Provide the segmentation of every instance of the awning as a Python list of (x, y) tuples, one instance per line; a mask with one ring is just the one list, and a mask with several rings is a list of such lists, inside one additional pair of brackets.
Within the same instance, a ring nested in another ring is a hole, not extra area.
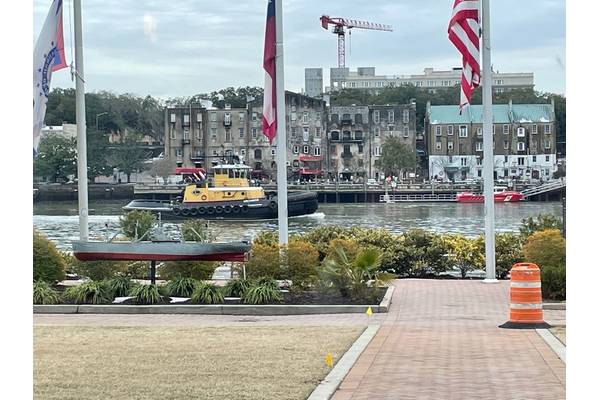
[(323, 171), (319, 169), (310, 169), (302, 168), (299, 170), (300, 174), (309, 175), (316, 175), (321, 173)]
[(324, 156), (312, 156), (310, 155), (300, 154), (299, 159), (301, 161), (322, 161), (323, 157)]
[(205, 170), (202, 168), (193, 168), (177, 167), (175, 171), (176, 176), (177, 175), (186, 174), (195, 174), (200, 173), (205, 174)]

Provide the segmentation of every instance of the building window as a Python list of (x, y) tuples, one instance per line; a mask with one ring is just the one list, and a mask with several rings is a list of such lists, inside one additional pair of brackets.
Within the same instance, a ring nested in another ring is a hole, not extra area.
[(188, 140), (189, 138), (189, 129), (185, 128), (183, 130), (183, 138), (184, 140)]
[(171, 127), (170, 134), (170, 138), (172, 139), (176, 139), (176, 133), (175, 129), (172, 129)]
[(437, 136), (441, 136), (442, 134), (442, 127), (438, 125), (439, 126), (435, 126), (435, 135)]
[(210, 115), (210, 121), (212, 122), (216, 122), (217, 120), (217, 113), (213, 112)]
[(379, 137), (380, 135), (380, 129), (379, 127), (375, 127), (374, 130), (374, 135), (375, 137)]
[(201, 138), (201, 128), (200, 125), (196, 131), (196, 139), (200, 140)]
[(467, 166), (467, 158), (465, 157), (461, 157), (461, 166)]
[(309, 117), (308, 112), (303, 112), (302, 119), (302, 123), (304, 124), (308, 124), (309, 120)]
[(309, 146), (305, 145), (303, 147), (303, 153), (305, 154), (309, 154)]
[(463, 138), (468, 136), (468, 127), (466, 125), (463, 125), (459, 126), (459, 137), (463, 137)]
[(544, 133), (546, 134), (550, 134), (551, 132), (551, 125), (547, 124), (545, 125), (544, 126)]
[(381, 147), (379, 146), (375, 146), (374, 149), (374, 156), (380, 156), (381, 154)]
[(517, 129), (517, 136), (520, 137), (525, 137), (525, 128), (521, 127), (520, 127), (518, 128)]
[(299, 152), (299, 147), (298, 145), (294, 145), (293, 148), (293, 152), (294, 154), (298, 154)]
[(518, 157), (517, 160), (517, 164), (520, 166), (524, 166), (525, 164), (525, 162), (524, 157)]
[(256, 112), (252, 112), (252, 121), (255, 122), (258, 120), (257, 114)]
[(452, 125), (448, 125), (447, 128), (447, 135), (449, 136), (453, 135), (453, 127)]
[(377, 124), (380, 122), (380, 115), (379, 110), (374, 110), (373, 115), (373, 121), (376, 125)]
[(388, 123), (393, 124), (394, 122), (394, 110), (388, 110)]
[(476, 158), (476, 165), (481, 166), (482, 164), (482, 157), (478, 156)]
[(226, 125), (230, 125), (231, 123), (231, 113), (227, 112), (224, 115), (224, 124)]
[(363, 154), (364, 148), (363, 144), (358, 144), (358, 152), (359, 154)]
[(320, 147), (316, 146), (315, 148), (314, 146), (314, 155), (316, 156), (320, 156), (321, 154), (321, 152)]
[(409, 121), (410, 115), (409, 110), (403, 110), (403, 123), (407, 124)]
[(509, 158), (506, 154), (504, 157), (504, 162), (507, 163), (509, 162)]
[(185, 125), (189, 125), (190, 123), (190, 115), (188, 114), (184, 114), (183, 117), (183, 124)]
[(550, 149), (551, 147), (551, 142), (550, 140), (546, 140), (545, 139), (544, 144), (545, 149)]
[(482, 136), (483, 134), (482, 127), (478, 127), (477, 130), (477, 136)]
[(550, 157), (551, 156), (547, 155), (545, 157), (546, 162), (550, 162)]
[(170, 122), (172, 123), (176, 123), (176, 115), (175, 113), (171, 113), (170, 116)]
[(518, 142), (518, 151), (525, 151), (525, 143), (523, 142)]
[(217, 135), (217, 129), (215, 128), (211, 128), (211, 135), (212, 139), (216, 139)]
[(505, 150), (510, 148), (510, 142), (508, 141), (504, 141), (504, 148)]
[(244, 138), (244, 128), (239, 128), (239, 136), (240, 138)]
[(292, 111), (291, 116), (290, 118), (292, 122), (295, 122), (297, 118), (297, 116), (295, 112), (293, 112)]
[(509, 134), (510, 130), (509, 132), (509, 125), (505, 124), (504, 126), (503, 124), (503, 134)]
[(309, 140), (309, 127), (305, 126), (303, 128), (303, 140), (304, 142), (308, 142)]
[(260, 149), (255, 149), (254, 152), (254, 158), (258, 160), (262, 159), (262, 150)]
[(453, 150), (453, 141), (448, 141), (447, 146), (448, 150)]
[(483, 142), (476, 142), (476, 151), (483, 151)]
[(537, 124), (533, 124), (531, 128), (532, 134), (537, 134), (538, 132), (538, 126)]
[(178, 157), (182, 157), (182, 149), (180, 148), (176, 148), (175, 151), (175, 155)]
[(276, 150), (277, 149), (273, 148), (271, 150), (271, 155), (274, 156), (276, 155)]
[(245, 118), (245, 113), (243, 112), (239, 112), (239, 121), (240, 123), (244, 122)]
[(403, 131), (403, 136), (406, 138), (410, 137), (409, 136), (409, 128), (408, 126), (404, 126)]
[(442, 146), (442, 143), (438, 141), (438, 142), (435, 143), (435, 149), (437, 150), (441, 150)]
[(213, 149), (212, 152), (213, 156), (218, 156), (218, 153), (216, 149)]
[(533, 163), (537, 162), (537, 156), (535, 155), (532, 156), (532, 161)]
[(252, 138), (256, 139), (257, 137), (257, 128), (252, 128), (252, 134), (251, 132)]
[(243, 149), (240, 150), (240, 155), (242, 156), (246, 156), (246, 149), (241, 148)]

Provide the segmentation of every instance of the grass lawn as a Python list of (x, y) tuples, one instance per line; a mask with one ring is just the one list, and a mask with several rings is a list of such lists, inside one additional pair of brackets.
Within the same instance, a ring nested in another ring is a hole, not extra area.
[(566, 326), (555, 326), (549, 329), (566, 347)]
[(324, 361), (327, 352), (331, 352), (335, 363), (363, 331), (365, 327), (213, 327), (89, 327), (67, 326), (35, 326), (34, 331), (34, 397), (40, 399), (226, 399), (305, 399), (329, 370)]

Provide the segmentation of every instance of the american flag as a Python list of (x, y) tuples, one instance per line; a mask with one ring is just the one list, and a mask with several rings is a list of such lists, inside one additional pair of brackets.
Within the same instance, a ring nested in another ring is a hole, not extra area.
[(276, 115), (276, 69), (275, 65), (276, 47), (275, 3), (273, 0), (269, 0), (268, 4), (265, 34), (263, 67), (265, 70), (265, 82), (263, 98), (262, 127), (263, 133), (269, 140), (271, 145), (276, 133), (277, 126)]
[(472, 92), (479, 86), (480, 82), (479, 39), (480, 35), (479, 14), (479, 0), (455, 0), (451, 19), (449, 24), (448, 31), (449, 39), (460, 52), (463, 59), (463, 66), (461, 84), (460, 112), (462, 113), (463, 107), (470, 104)]
[(67, 67), (64, 51), (63, 29), (62, 16), (62, 0), (54, 0), (51, 6), (42, 29), (36, 43), (33, 54), (33, 157), (35, 158), (46, 111), (46, 105), (50, 87), (52, 72)]

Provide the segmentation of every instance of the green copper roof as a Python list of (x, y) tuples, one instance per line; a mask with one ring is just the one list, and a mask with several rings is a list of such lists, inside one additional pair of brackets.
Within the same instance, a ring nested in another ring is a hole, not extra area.
[[(551, 104), (512, 104), (512, 116), (510, 113), (508, 104), (493, 105), (493, 122), (496, 123), (530, 123), (537, 122), (541, 123), (553, 121), (553, 112)], [(459, 113), (459, 107), (456, 105), (445, 105), (441, 106), (431, 106), (429, 117), (430, 124), (482, 123), (482, 105), (473, 105), (466, 107), (461, 116)]]

